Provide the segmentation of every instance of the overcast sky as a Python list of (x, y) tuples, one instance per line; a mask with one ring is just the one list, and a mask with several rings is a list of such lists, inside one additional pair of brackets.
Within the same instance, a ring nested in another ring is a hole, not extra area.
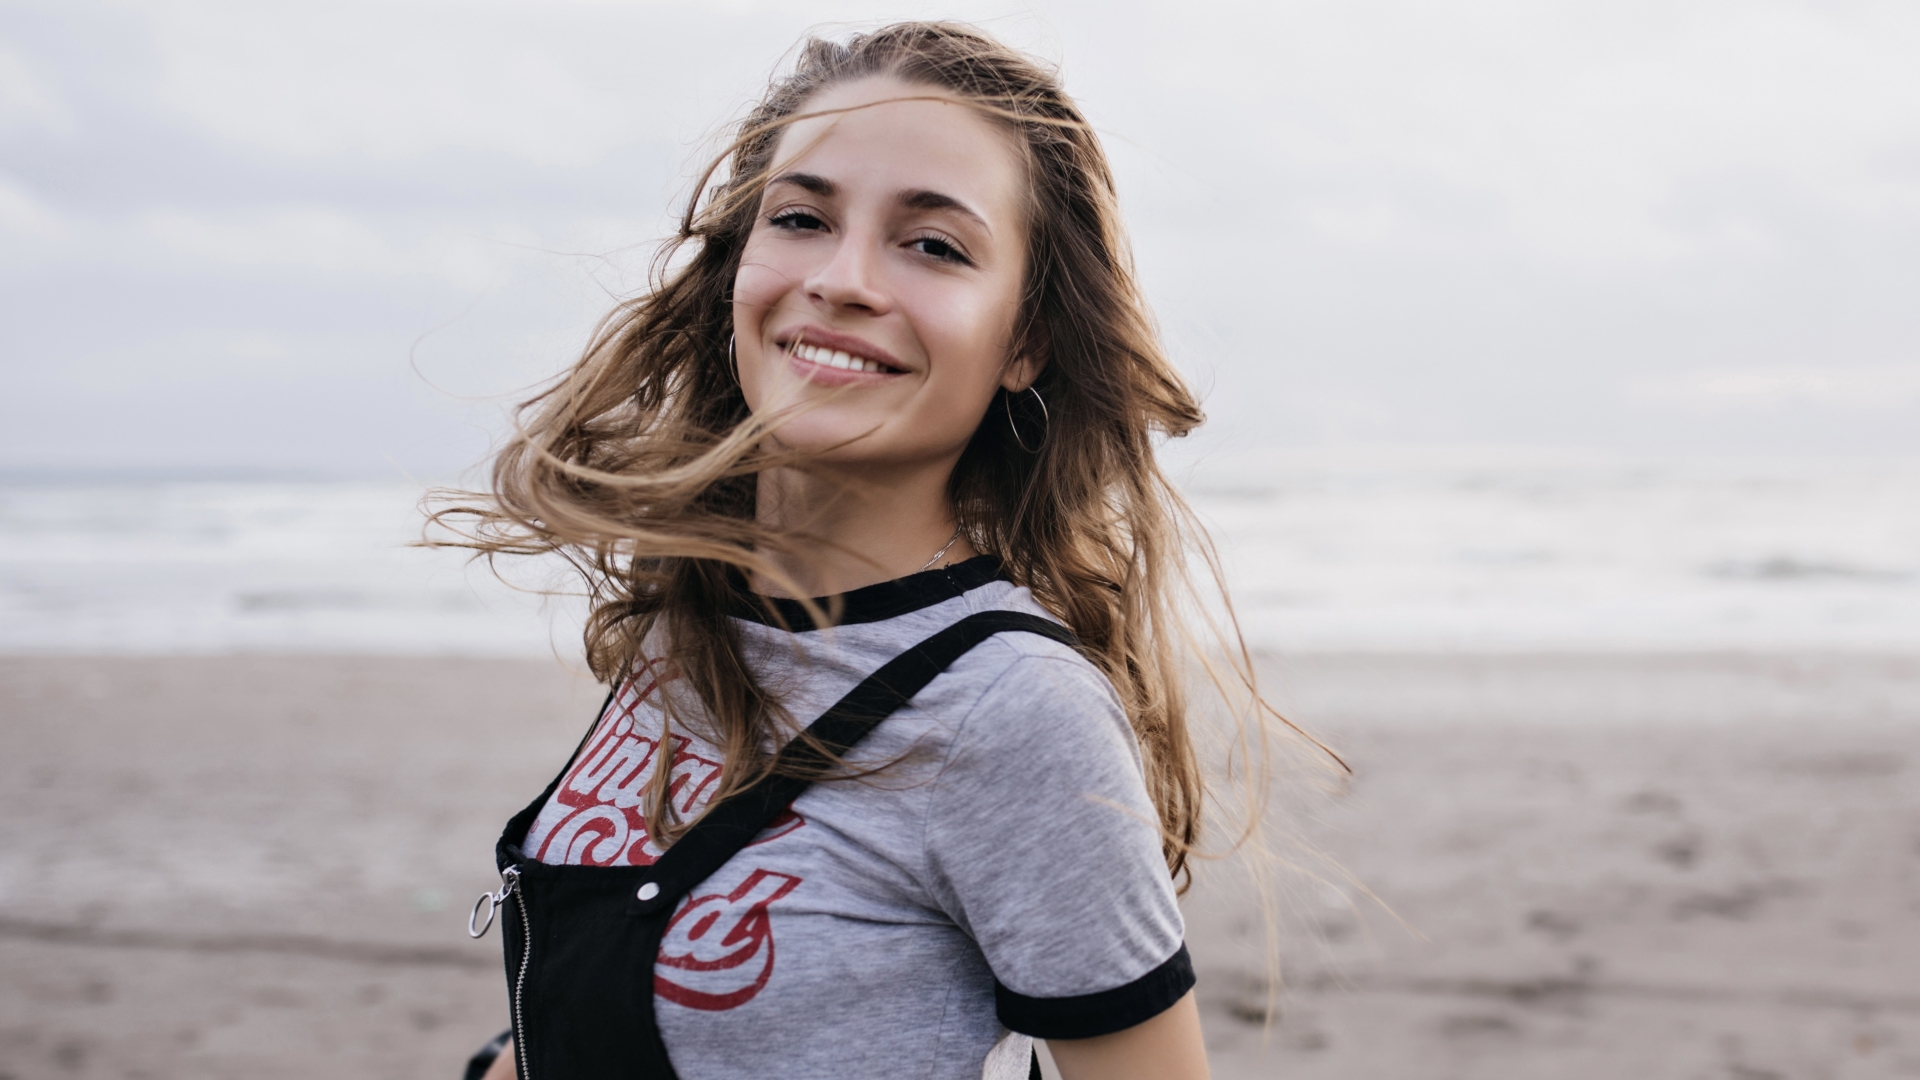
[(706, 148), (804, 31), (899, 17), (962, 16), (1057, 61), (1114, 154), (1144, 276), (1176, 357), (1205, 390), (1219, 446), (1520, 445), (1657, 454), (1920, 455), (1920, 3), (1369, 0), (1233, 3), (501, 2), (153, 3), (5, 0), (0, 28), (0, 468), (143, 468), (447, 475), (481, 456), (507, 396), (569, 362), (610, 297), (639, 287), (646, 254)]

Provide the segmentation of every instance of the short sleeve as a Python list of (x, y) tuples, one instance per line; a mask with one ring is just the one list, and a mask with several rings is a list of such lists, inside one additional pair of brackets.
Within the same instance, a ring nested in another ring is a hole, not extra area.
[(1084, 1038), (1122, 1030), (1157, 1015), (1180, 999), (1195, 983), (1173, 884), (1164, 860), (1156, 815), (1146, 792), (1136, 743), (1113, 689), (1097, 670), (1077, 655), (1025, 655), (1014, 661), (981, 696), (958, 730), (929, 802), (926, 849), (934, 898), (978, 943), (995, 978), (997, 1012), (1010, 1030), (1041, 1038)]

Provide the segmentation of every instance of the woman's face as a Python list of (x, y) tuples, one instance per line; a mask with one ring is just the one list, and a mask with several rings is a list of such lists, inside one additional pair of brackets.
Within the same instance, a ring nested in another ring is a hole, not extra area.
[(792, 404), (806, 404), (774, 436), (782, 445), (820, 453), (823, 462), (854, 466), (912, 466), (956, 461), (1000, 387), (1022, 389), (1038, 374), (1032, 363), (1008, 355), (1025, 272), (1024, 170), (1009, 134), (955, 100), (888, 100), (941, 93), (885, 76), (833, 86), (809, 101), (803, 112), (869, 106), (788, 126), (777, 145), (768, 183), (736, 277), (733, 310), (739, 377), (749, 408), (762, 417)]

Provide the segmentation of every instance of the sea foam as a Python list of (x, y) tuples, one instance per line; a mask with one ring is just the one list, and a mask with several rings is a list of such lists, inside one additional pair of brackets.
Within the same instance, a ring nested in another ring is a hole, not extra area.
[[(1183, 488), (1217, 540), (1240, 621), (1252, 645), (1292, 650), (1909, 649), (1920, 647), (1920, 467), (1909, 463), (1812, 462), (1724, 464), (1579, 461), (1507, 454), (1474, 460), (1415, 455), (1244, 454), (1217, 458), (1184, 474)], [(0, 651), (141, 653), (330, 652), (393, 654), (577, 655), (580, 601), (540, 590), (571, 585), (558, 566), (519, 567), (509, 585), (459, 552), (418, 550), (420, 487), (397, 482), (11, 482), (0, 484)]]

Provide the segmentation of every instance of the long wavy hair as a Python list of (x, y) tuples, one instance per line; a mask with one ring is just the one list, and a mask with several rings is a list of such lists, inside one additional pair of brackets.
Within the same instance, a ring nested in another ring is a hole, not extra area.
[[(959, 459), (948, 486), (959, 526), (976, 550), (998, 556), (1006, 573), (1077, 634), (1082, 652), (1113, 684), (1136, 733), (1170, 871), (1182, 880), (1199, 834), (1205, 786), (1189, 723), (1182, 657), (1191, 653), (1188, 559), (1206, 541), (1155, 459), (1155, 439), (1186, 434), (1204, 419), (1196, 399), (1170, 364), (1136, 279), (1108, 161), (1092, 129), (1050, 69), (970, 26), (910, 21), (838, 41), (808, 39), (697, 182), (677, 230), (654, 261), (649, 288), (606, 315), (578, 363), (518, 410), (516, 434), (493, 459), (490, 493), (459, 493), (431, 517), (457, 534), (430, 542), (468, 546), (487, 556), (560, 553), (582, 573), (590, 599), (584, 651), (594, 676), (611, 683), (654, 661), (667, 661), (699, 707), (698, 728), (725, 751), (717, 801), (777, 767), (773, 751), (800, 728), (749, 666), (729, 611), (754, 573), (788, 584), (771, 554), (805, 554), (810, 538), (774, 530), (755, 520), (756, 474), (765, 468), (806, 466), (766, 438), (779, 419), (751, 414), (729, 360), (732, 286), (781, 134), (827, 86), (882, 75), (966, 102), (1006, 129), (1025, 160), (1029, 233), (1023, 297), (1010, 357), (1040, 357), (1044, 417), (1032, 395), (997, 396)], [(648, 822), (668, 840), (679, 833), (662, 765), (648, 800)], [(1234, 632), (1231, 653), (1251, 690), (1251, 668)]]

